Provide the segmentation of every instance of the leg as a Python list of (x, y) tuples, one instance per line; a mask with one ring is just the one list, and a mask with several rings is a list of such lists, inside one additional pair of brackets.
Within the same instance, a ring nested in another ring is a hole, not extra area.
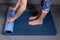
[(45, 1), (43, 3), (42, 12), (39, 18), (36, 20), (29, 22), (30, 25), (38, 25), (39, 23), (39, 25), (43, 24), (43, 21), (45, 17), (49, 11), (51, 6), (51, 1), (46, 0), (42, 0)]
[(48, 13), (42, 12), (40, 16), (37, 20), (31, 21), (30, 20), (29, 25), (42, 25), (43, 23), (43, 21), (45, 17), (47, 14)]
[(39, 13), (37, 15), (33, 16), (30, 17), (29, 20), (33, 20), (38, 18), (41, 14), (42, 6), (40, 6), (40, 12), (33, 12), (35, 13)]

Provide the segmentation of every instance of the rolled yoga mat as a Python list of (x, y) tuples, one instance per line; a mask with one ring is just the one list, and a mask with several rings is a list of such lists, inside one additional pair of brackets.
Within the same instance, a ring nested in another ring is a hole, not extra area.
[[(5, 33), (4, 34), (8, 35), (8, 34), (6, 34), (6, 33), (9, 33), (9, 30), (11, 33), (10, 33), (9, 35), (38, 35), (38, 36), (41, 35), (42, 36), (46, 35), (47, 37), (48, 35), (56, 35), (57, 34), (57, 31), (54, 23), (53, 18), (52, 19), (51, 12), (48, 13), (47, 16), (46, 16), (42, 25), (35, 25), (35, 26), (32, 26), (27, 23), (29, 22), (29, 17), (36, 14), (34, 12), (27, 10), (23, 12), (23, 14), (17, 19), (13, 23), (11, 23), (9, 25), (7, 24), (5, 25), (5, 29), (4, 30)], [(13, 12), (9, 14), (9, 13), (7, 14), (7, 18), (9, 18), (12, 17), (12, 14), (14, 14), (15, 15), (15, 12)], [(13, 33), (13, 34), (10, 34)], [(6, 32), (6, 31), (8, 31)], [(9, 15), (9, 16), (8, 15)]]
[[(5, 23), (4, 33), (7, 34), (5, 33), (9, 34), (7, 33), (13, 33), (14, 22), (10, 23)], [(15, 11), (13, 11), (9, 12), (8, 10), (7, 14), (6, 22), (9, 18), (10, 18), (14, 16), (15, 15)], [(9, 11), (9, 9), (13, 7), (8, 7), (10, 8), (8, 9)]]

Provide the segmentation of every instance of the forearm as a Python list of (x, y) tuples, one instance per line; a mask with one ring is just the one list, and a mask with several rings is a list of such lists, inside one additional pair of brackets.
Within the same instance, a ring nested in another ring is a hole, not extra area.
[(21, 16), (24, 11), (25, 11), (26, 7), (22, 6), (18, 9), (18, 11), (14, 17), (12, 18), (16, 19), (20, 16)]
[(20, 0), (18, 0), (15, 6), (14, 7), (16, 10), (18, 8), (20, 4)]
[(16, 14), (13, 18), (16, 20), (19, 16), (21, 16), (24, 11), (25, 11), (27, 4), (27, 0), (23, 0), (19, 1), (21, 2), (20, 6)]

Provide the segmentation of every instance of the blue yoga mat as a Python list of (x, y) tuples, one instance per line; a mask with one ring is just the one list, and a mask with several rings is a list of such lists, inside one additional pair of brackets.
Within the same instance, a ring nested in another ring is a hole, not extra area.
[[(14, 23), (15, 22), (13, 22), (8, 24), (6, 23), (5, 22), (4, 33), (5, 33), (9, 34), (7, 33), (13, 33)], [(15, 15), (15, 11), (10, 12), (8, 11), (7, 14), (7, 16), (6, 21), (11, 18)], [(13, 7), (8, 7), (10, 8), (7, 10), (9, 10), (9, 9)]]
[[(57, 34), (57, 31), (53, 20), (53, 18), (52, 19), (51, 12), (48, 13), (44, 20), (43, 24), (42, 25), (35, 25), (35, 26), (32, 26), (27, 23), (29, 22), (29, 17), (32, 16), (32, 14), (34, 14), (32, 11), (26, 10), (26, 11), (24, 11), (24, 13), (19, 18), (13, 22), (14, 23), (13, 25), (9, 25), (9, 26), (7, 25), (9, 29), (11, 29), (10, 31), (7, 32), (5, 32), (7, 30), (7, 28), (5, 28), (5, 29), (4, 31), (3, 34), (8, 35), (9, 34), (9, 35), (41, 35), (44, 36), (45, 34), (47, 37), (48, 35), (56, 35)], [(12, 29), (11, 28), (9, 28), (11, 26), (11, 27), (14, 27)], [(13, 12), (12, 14), (15, 14), (15, 12)], [(13, 30), (12, 32), (11, 30)], [(9, 14), (10, 15), (10, 14)], [(12, 24), (12, 23), (11, 23)], [(5, 26), (6, 27), (6, 26)]]

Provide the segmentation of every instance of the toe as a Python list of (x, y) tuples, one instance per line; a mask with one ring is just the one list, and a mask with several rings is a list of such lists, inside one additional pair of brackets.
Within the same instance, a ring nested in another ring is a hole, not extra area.
[(29, 25), (32, 25), (32, 22), (30, 20)]
[(30, 17), (29, 20), (32, 20), (32, 17)]
[(35, 21), (31, 21), (30, 20), (29, 25), (42, 25), (43, 23), (44, 22)]
[(30, 21), (29, 24), (30, 25), (36, 25), (38, 24), (34, 21)]
[(33, 17), (33, 16), (29, 18), (29, 20), (33, 20), (37, 18), (38, 17)]

